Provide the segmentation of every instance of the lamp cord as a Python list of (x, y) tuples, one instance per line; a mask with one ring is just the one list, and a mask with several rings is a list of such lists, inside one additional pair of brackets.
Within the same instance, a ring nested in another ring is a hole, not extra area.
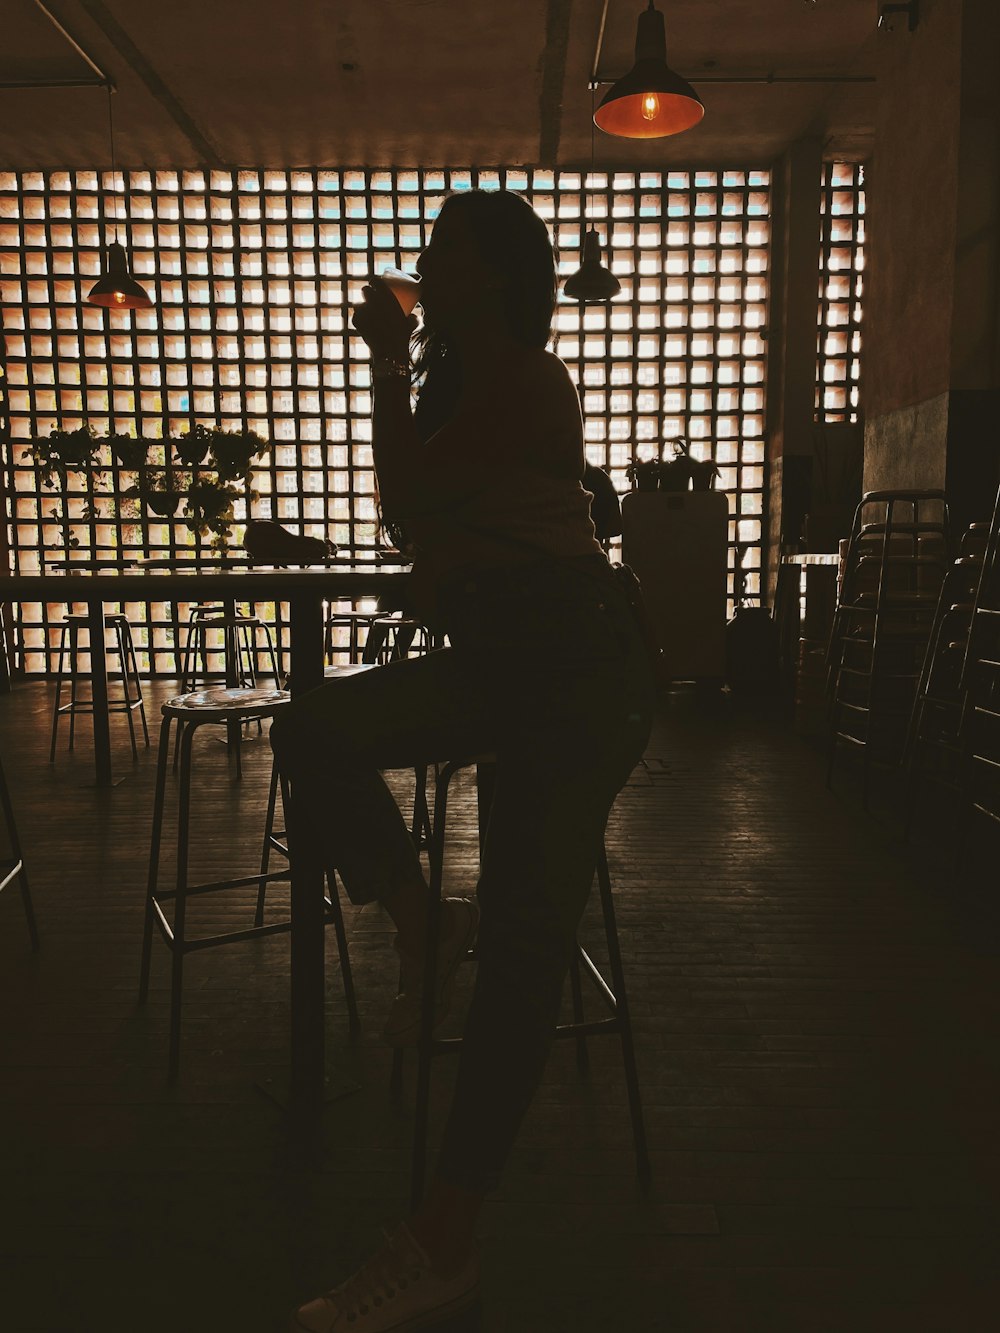
[[(593, 180), (595, 172), (595, 124), (596, 102), (596, 91), (591, 87), (592, 101), (591, 130), (591, 153), (590, 176), (591, 183), (590, 189), (591, 193), (593, 189)], [(586, 190), (584, 196), (584, 223), (586, 224), (587, 203), (588, 193)]]
[(110, 81), (107, 86), (109, 125), (109, 133), (111, 157), (112, 191), (114, 234), (115, 242), (118, 243), (118, 214), (115, 188), (116, 166), (113, 115), (112, 88)]

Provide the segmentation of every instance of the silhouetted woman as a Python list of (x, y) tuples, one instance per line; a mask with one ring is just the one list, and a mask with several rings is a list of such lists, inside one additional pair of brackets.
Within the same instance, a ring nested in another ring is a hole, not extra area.
[(392, 1044), (415, 1044), (419, 1034), (428, 887), (404, 820), (378, 771), (494, 751), (497, 777), (476, 899), (448, 898), (442, 909), (436, 1018), (447, 1013), (453, 973), (478, 930), (479, 960), (454, 1097), (435, 1174), (422, 1206), (351, 1279), (295, 1311), (291, 1327), (313, 1333), (381, 1333), (473, 1303), (480, 1274), (473, 1229), (485, 1196), (494, 1188), (544, 1069), (559, 1011), (561, 993), (609, 810), (649, 739), (653, 694), (651, 671), (636, 624), (595, 536), (584, 489), (581, 417), (576, 389), (563, 363), (546, 349), (555, 302), (555, 262), (545, 224), (513, 193), (473, 191), (448, 197), (418, 263), (424, 319), (415, 369), (409, 359), (415, 318), (405, 315), (384, 283), (374, 279), (353, 323), (372, 351), (374, 459), (384, 519), (401, 528), (415, 554), (411, 588), (425, 618), (448, 634), (450, 648), (326, 684), (298, 699), (274, 721), (271, 738), (280, 766), (292, 782), (293, 833), (315, 839), (324, 863), (336, 865), (352, 903), (381, 902), (396, 925), (401, 979), (384, 1032)]

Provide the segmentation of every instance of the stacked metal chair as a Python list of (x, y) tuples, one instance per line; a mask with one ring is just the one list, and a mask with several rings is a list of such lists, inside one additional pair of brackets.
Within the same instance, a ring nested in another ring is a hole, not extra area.
[(973, 523), (963, 535), (958, 556), (948, 570), (941, 589), (911, 717), (906, 743), (905, 836), (909, 835), (921, 789), (927, 784), (956, 791), (961, 783), (960, 731), (964, 702), (963, 680), (969, 633), (978, 592), (990, 527), (987, 523)]
[(949, 557), (947, 503), (941, 490), (901, 490), (868, 492), (857, 507), (845, 561), (827, 660), (831, 720), (828, 783), (841, 746), (861, 751), (863, 758), (863, 803), (867, 805), (872, 761), (896, 765), (902, 756)]
[(961, 757), (961, 788), (964, 800), (963, 832), (968, 834), (970, 821), (976, 815), (984, 816), (993, 823), (1000, 823), (1000, 494), (999, 490), (983, 553), (981, 571), (973, 605), (965, 649), (960, 686), (961, 702), (958, 741)]

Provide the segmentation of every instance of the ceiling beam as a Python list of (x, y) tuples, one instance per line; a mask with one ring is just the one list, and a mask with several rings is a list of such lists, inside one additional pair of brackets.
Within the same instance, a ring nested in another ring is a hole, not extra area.
[(170, 90), (115, 17), (101, 0), (79, 0), (82, 6), (152, 95), (163, 107), (198, 155), (203, 165), (224, 168), (227, 164), (175, 95)]
[(562, 106), (571, 15), (573, 0), (547, 0), (545, 46), (541, 57), (542, 79), (539, 101), (539, 138), (538, 161), (541, 166), (556, 165), (558, 158), (561, 132)]

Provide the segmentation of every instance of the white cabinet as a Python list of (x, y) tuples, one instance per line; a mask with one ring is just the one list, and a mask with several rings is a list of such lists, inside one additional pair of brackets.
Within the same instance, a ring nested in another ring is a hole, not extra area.
[(729, 511), (727, 495), (715, 492), (635, 492), (622, 496), (622, 539), (623, 561), (632, 567), (641, 584), (648, 611), (664, 652), (664, 677), (668, 679), (721, 679), (725, 674), (725, 631), (727, 615), (727, 576)]

